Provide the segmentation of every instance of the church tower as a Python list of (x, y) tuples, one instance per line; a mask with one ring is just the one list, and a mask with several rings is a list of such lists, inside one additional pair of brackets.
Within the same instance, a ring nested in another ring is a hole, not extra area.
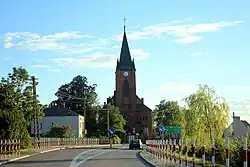
[(125, 26), (124, 27), (124, 31), (123, 38), (120, 55), (120, 59), (118, 61), (117, 59), (116, 74), (116, 104), (121, 107), (125, 109), (126, 108), (132, 111), (136, 111), (136, 72), (134, 60), (132, 60), (130, 53), (129, 47), (126, 35)]
[(134, 59), (131, 58), (126, 32), (125, 25), (124, 26), (124, 30), (123, 37), (120, 54), (119, 59), (117, 60), (115, 76), (115, 89), (114, 93), (112, 97), (107, 98), (107, 102), (118, 107), (121, 113), (126, 121), (126, 125), (125, 128), (127, 135), (134, 135), (138, 134), (142, 137), (146, 137), (148, 139), (152, 138), (152, 110), (144, 104), (144, 98), (139, 98), (136, 93), (136, 71)]

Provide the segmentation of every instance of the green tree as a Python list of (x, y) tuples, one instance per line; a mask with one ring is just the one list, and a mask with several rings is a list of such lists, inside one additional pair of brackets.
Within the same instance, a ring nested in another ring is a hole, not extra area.
[(18, 93), (17, 93), (12, 85), (0, 83), (0, 138), (3, 139), (20, 139), (22, 143), (21, 144), (22, 148), (26, 147), (29, 145), (30, 141), (30, 137), (27, 128), (27, 122), (25, 119), (23, 112), (19, 110), (20, 108), (19, 104), (17, 103), (15, 99), (18, 95)]
[[(228, 124), (229, 118), (229, 107), (227, 103), (224, 98), (217, 96), (215, 90), (214, 90), (206, 85), (200, 85), (197, 91), (186, 98), (185, 99), (186, 104), (187, 102), (188, 108), (185, 113), (186, 135), (195, 139), (200, 143), (205, 138), (210, 138), (210, 144), (213, 137), (217, 141), (222, 141), (223, 133)], [(208, 134), (208, 136), (204, 136), (204, 134)]]
[(67, 125), (65, 125), (53, 124), (51, 127), (50, 131), (45, 135), (46, 137), (59, 138), (70, 138), (74, 137), (74, 132), (72, 127)]
[[(87, 136), (91, 136), (96, 135), (97, 131), (97, 126), (96, 128), (97, 121), (96, 116), (97, 118), (97, 113), (100, 107), (98, 105), (97, 93), (95, 91), (97, 84), (89, 85), (86, 77), (84, 76), (79, 75), (75, 77), (74, 77), (70, 83), (62, 85), (58, 90), (55, 95), (59, 98), (53, 102), (51, 103), (63, 104), (66, 106), (65, 107), (78, 113), (84, 116), (86, 121)], [(84, 109), (85, 111), (86, 109), (86, 115), (84, 115)]]
[(177, 101), (169, 101), (164, 100), (160, 101), (160, 104), (156, 105), (156, 107), (153, 111), (154, 121), (156, 122), (157, 126), (161, 125), (170, 126), (180, 125), (181, 126), (183, 124), (182, 109), (179, 105)]
[(120, 113), (119, 108), (111, 105), (107, 105), (104, 109), (103, 107), (99, 112), (98, 121), (98, 127), (102, 135), (106, 136), (107, 134), (107, 119), (108, 113), (106, 112), (109, 112), (109, 124), (110, 128), (114, 128), (115, 129), (115, 133), (121, 138), (123, 139), (124, 135), (123, 137), (124, 132), (125, 134), (124, 127), (126, 123), (125, 119), (123, 117)]

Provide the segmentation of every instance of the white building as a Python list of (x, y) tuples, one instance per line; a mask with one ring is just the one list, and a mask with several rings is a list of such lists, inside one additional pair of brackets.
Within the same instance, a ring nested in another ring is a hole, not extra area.
[[(75, 137), (83, 137), (84, 133), (84, 117), (81, 115), (77, 114), (77, 113), (65, 108), (62, 106), (58, 106), (54, 107), (45, 109), (45, 115), (42, 120), (39, 121), (39, 124), (40, 134), (45, 134), (49, 132), (51, 128), (51, 125), (55, 124), (66, 125), (71, 126), (72, 127), (74, 131)], [(34, 133), (34, 121), (32, 121), (31, 126), (31, 132)]]

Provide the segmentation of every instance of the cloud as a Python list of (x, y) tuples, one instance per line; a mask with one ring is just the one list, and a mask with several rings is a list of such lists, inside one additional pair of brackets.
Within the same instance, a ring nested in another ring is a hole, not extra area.
[(228, 85), (230, 86), (224, 86), (225, 89), (250, 89), (250, 85), (230, 85), (232, 86)]
[(4, 60), (8, 60), (12, 59), (12, 57), (3, 57)]
[[(174, 42), (182, 44), (186, 44), (195, 42), (200, 40), (203, 39), (204, 35), (203, 33), (213, 32), (217, 32), (223, 28), (233, 26), (238, 24), (245, 23), (244, 21), (225, 21), (208, 23), (188, 24), (184, 24), (180, 21), (174, 22), (175, 21), (169, 22), (154, 25), (150, 25), (139, 29), (136, 31), (127, 34), (129, 40), (137, 40), (146, 39), (150, 37), (155, 37), (172, 36), (176, 38), (177, 38)], [(115, 39), (120, 41), (122, 39), (122, 35), (118, 35)]]
[(188, 93), (196, 91), (197, 87), (197, 86), (189, 84), (185, 84), (177, 83), (168, 82), (164, 84), (160, 89), (161, 91), (168, 92), (175, 92), (184, 93)]
[(204, 52), (194, 52), (190, 55), (193, 57), (199, 57), (205, 54)]
[(234, 112), (236, 116), (240, 116), (241, 118), (241, 120), (245, 120), (250, 121), (250, 99), (239, 99), (241, 100), (228, 101), (231, 113)]
[(32, 51), (43, 50), (59, 50), (66, 49), (70, 47), (67, 41), (68, 40), (73, 40), (73, 39), (77, 40), (85, 38), (91, 38), (91, 36), (78, 31), (74, 31), (70, 32), (64, 32), (45, 35), (44, 36), (37, 33), (27, 32), (18, 32), (10, 33), (10, 32), (5, 34), (4, 47), (7, 48), (11, 48), (15, 47), (15, 48), (28, 50)]
[(45, 69), (50, 72), (60, 72), (60, 69), (53, 68), (53, 66), (52, 65), (48, 65), (39, 64), (35, 65), (32, 65), (32, 68), (40, 68)]
[(109, 44), (109, 41), (106, 39), (98, 39), (96, 40), (95, 40), (91, 42), (85, 43), (81, 43), (77, 45), (76, 45), (70, 49), (71, 50), (64, 53), (65, 54), (78, 54), (85, 53), (96, 50), (101, 49), (108, 44)]
[(146, 52), (142, 49), (131, 49), (130, 51), (132, 55), (135, 55), (135, 60), (144, 60), (148, 58), (149, 54), (150, 53)]
[(52, 66), (50, 65), (44, 65), (38, 64), (36, 65), (32, 65), (33, 68), (50, 68)]
[(184, 44), (188, 44), (193, 43), (202, 39), (204, 37), (202, 36), (188, 36), (186, 37), (185, 37), (178, 39), (174, 41), (175, 43)]
[[(57, 64), (58, 66), (63, 67), (67, 66), (68, 67), (80, 67), (99, 68), (111, 68), (115, 67), (117, 58), (118, 58), (117, 54), (107, 54), (100, 52), (94, 52), (96, 53), (89, 54), (85, 56), (77, 57), (63, 57), (51, 59), (51, 61)], [(135, 60), (142, 60), (146, 59), (149, 55), (150, 54), (146, 52), (142, 49), (132, 49), (130, 53), (134, 56)]]

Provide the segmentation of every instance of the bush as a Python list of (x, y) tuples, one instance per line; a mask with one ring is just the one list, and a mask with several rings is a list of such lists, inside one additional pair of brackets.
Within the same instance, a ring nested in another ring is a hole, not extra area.
[(73, 128), (67, 125), (61, 125), (55, 124), (51, 126), (51, 130), (46, 134), (46, 137), (61, 138), (70, 138), (74, 137), (74, 133)]
[(116, 135), (115, 135), (111, 138), (113, 139), (113, 143), (117, 144), (121, 144), (121, 139)]

